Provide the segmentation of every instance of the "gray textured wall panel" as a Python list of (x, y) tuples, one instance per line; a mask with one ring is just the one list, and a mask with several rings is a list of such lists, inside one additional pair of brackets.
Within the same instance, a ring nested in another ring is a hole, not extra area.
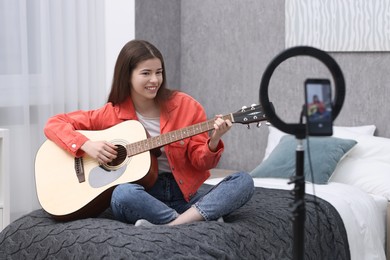
[[(180, 71), (180, 75), (168, 70), (169, 81), (180, 83), (180, 88), (202, 102), (210, 118), (216, 114), (233, 112), (243, 106), (258, 102), (259, 87), (263, 72), (274, 57), (284, 50), (285, 38), (285, 0), (272, 1), (262, 0), (186, 0), (182, 1), (172, 0), (138, 0), (136, 7), (136, 36), (146, 38), (158, 44), (167, 60), (173, 63), (166, 69)], [(390, 76), (388, 72), (390, 65), (390, 54), (386, 52), (380, 53), (329, 53), (340, 65), (346, 81), (347, 95), (343, 108), (334, 125), (348, 125), (377, 124), (377, 135), (390, 137), (390, 127), (388, 122), (390, 107), (388, 100)], [(304, 101), (303, 81), (308, 77), (331, 77), (327, 69), (317, 60), (307, 57), (297, 57), (285, 61), (275, 71), (270, 83), (269, 90), (270, 99), (274, 104), (278, 115), (287, 122), (298, 122), (300, 110)], [(243, 126), (235, 125), (231, 131), (223, 137), (227, 148), (218, 167), (250, 171), (262, 160), (267, 140), (268, 129), (265, 125), (258, 129), (254, 125), (249, 131)], [(156, 15), (160, 18), (147, 19), (147, 15)], [(176, 34), (180, 27), (180, 35)]]
[(162, 53), (166, 64), (167, 81), (170, 88), (175, 89), (180, 89), (180, 67), (181, 45), (181, 31), (180, 14), (181, 10), (180, 5), (181, 0), (151, 0), (135, 0), (135, 36), (137, 39), (141, 39), (149, 41), (155, 45)]
[[(279, 8), (283, 1), (269, 1), (247, 0), (242, 1), (228, 0), (221, 0), (205, 1), (182, 1), (182, 57), (181, 61), (182, 75), (182, 90), (189, 93), (199, 100), (205, 107), (209, 116), (212, 117), (216, 114), (234, 112), (244, 105), (248, 106), (254, 103), (258, 103), (258, 93), (261, 76), (267, 64), (276, 52), (284, 48), (284, 9)], [(223, 137), (226, 145), (226, 150), (220, 164), (220, 168), (226, 168), (250, 170), (261, 161), (266, 143), (267, 128), (265, 126), (258, 129), (253, 125), (251, 131), (240, 125), (235, 125), (231, 131)], [(272, 15), (282, 19), (269, 19)]]

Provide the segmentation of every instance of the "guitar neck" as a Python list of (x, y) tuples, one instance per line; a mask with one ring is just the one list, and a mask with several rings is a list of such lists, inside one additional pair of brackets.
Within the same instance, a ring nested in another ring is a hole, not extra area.
[[(211, 120), (193, 125), (157, 136), (148, 138), (141, 141), (136, 142), (126, 145), (127, 153), (128, 156), (132, 156), (164, 146), (171, 143), (209, 131), (214, 129), (215, 120), (211, 118)], [(230, 120), (234, 123), (232, 114), (229, 114), (222, 117), (225, 120)]]

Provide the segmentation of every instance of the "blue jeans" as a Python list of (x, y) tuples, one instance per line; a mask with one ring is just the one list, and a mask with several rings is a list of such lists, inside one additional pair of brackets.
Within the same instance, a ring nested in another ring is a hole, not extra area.
[(254, 191), (254, 185), (252, 177), (247, 173), (241, 172), (237, 172), (225, 178), (218, 184), (206, 190), (203, 185), (188, 203), (185, 199), (171, 173), (166, 173), (160, 174), (155, 184), (150, 190), (146, 191), (141, 185), (129, 183), (118, 185), (113, 192), (111, 202), (111, 207), (115, 218), (123, 222), (130, 223), (134, 223), (139, 219), (145, 219), (154, 224), (165, 224), (172, 221), (192, 206), (196, 208), (206, 221), (211, 220), (215, 220), (220, 217), (228, 214), (244, 205), (252, 196)]

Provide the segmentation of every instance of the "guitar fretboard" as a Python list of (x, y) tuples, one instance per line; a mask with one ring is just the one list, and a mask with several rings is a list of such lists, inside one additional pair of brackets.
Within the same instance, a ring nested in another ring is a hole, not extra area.
[[(148, 138), (137, 142), (126, 145), (127, 156), (131, 156), (161, 147), (174, 142), (188, 138), (195, 135), (209, 131), (214, 129), (214, 124), (215, 120), (211, 118), (211, 120), (193, 125), (157, 136)], [(225, 120), (230, 119), (234, 124), (232, 114), (229, 114), (222, 117)]]

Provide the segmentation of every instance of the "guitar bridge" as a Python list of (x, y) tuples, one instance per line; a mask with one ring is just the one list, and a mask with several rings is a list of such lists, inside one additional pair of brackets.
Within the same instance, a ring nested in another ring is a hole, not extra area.
[(75, 170), (79, 183), (85, 182), (85, 175), (83, 163), (83, 158), (81, 157), (79, 158), (75, 158), (74, 166)]

